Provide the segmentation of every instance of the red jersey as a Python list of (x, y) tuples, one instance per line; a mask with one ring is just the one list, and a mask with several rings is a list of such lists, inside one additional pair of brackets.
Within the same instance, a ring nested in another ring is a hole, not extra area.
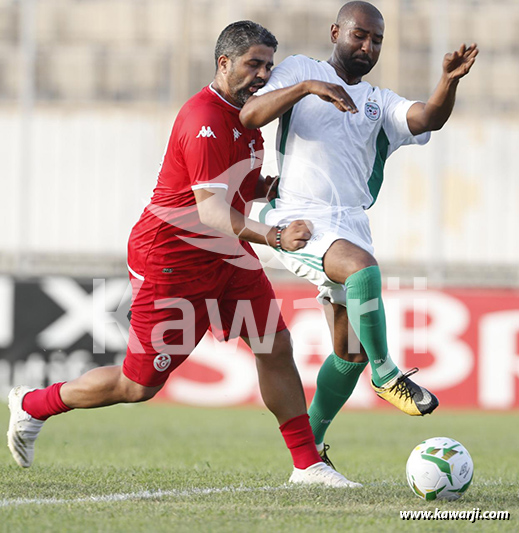
[(217, 268), (221, 261), (250, 254), (255, 256), (249, 244), (232, 237), (226, 236), (200, 223), (193, 190), (200, 188), (226, 188), (228, 203), (243, 214), (248, 214), (260, 173), (263, 139), (259, 130), (250, 130), (243, 127), (239, 119), (240, 108), (235, 107), (221, 97), (212, 87), (208, 86), (191, 98), (181, 109), (175, 121), (151, 202), (146, 208), (131, 233), (128, 245), (128, 267), (135, 276), (156, 283), (171, 283), (196, 278), (211, 269)]

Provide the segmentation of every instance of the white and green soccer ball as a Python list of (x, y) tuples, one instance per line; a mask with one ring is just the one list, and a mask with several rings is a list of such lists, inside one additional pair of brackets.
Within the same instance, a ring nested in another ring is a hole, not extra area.
[(406, 467), (407, 481), (414, 493), (421, 498), (428, 501), (442, 499), (451, 501), (460, 498), (470, 486), (473, 478), (473, 462), (469, 453), (463, 445), (454, 439), (443, 437), (434, 437), (426, 440), (414, 448), (409, 457)]

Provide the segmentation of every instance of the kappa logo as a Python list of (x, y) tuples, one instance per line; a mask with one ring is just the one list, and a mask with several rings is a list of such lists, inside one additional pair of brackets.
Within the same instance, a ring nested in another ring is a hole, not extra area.
[(162, 372), (164, 371), (170, 366), (171, 362), (171, 356), (167, 354), (160, 354), (155, 357), (155, 358), (153, 363), (154, 367), (157, 371)]
[(213, 131), (212, 131), (210, 126), (202, 126), (196, 138), (202, 137), (207, 138), (211, 137), (216, 138), (216, 136)]
[(367, 102), (365, 105), (365, 113), (368, 118), (373, 121), (375, 121), (379, 119), (381, 112), (380, 108), (377, 103), (371, 102)]

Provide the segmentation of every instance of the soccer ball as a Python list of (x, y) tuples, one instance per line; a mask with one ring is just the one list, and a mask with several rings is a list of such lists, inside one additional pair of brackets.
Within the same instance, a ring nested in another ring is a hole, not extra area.
[(406, 471), (408, 484), (416, 495), (427, 501), (441, 499), (452, 501), (461, 497), (469, 487), (473, 478), (473, 462), (469, 453), (463, 445), (453, 439), (444, 437), (435, 437), (424, 441), (413, 449), (407, 462)]

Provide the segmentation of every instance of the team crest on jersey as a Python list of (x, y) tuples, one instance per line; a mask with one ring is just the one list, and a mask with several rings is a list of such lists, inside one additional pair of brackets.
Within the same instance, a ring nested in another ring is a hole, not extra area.
[(371, 102), (367, 102), (365, 105), (365, 113), (368, 118), (373, 121), (375, 121), (379, 119), (381, 112), (380, 108), (377, 103)]
[(196, 138), (202, 137), (207, 138), (211, 137), (216, 138), (216, 136), (213, 131), (212, 131), (210, 126), (202, 126)]
[(162, 372), (164, 371), (170, 366), (171, 362), (171, 356), (167, 354), (160, 354), (155, 357), (155, 358), (153, 362), (154, 367), (157, 371)]

